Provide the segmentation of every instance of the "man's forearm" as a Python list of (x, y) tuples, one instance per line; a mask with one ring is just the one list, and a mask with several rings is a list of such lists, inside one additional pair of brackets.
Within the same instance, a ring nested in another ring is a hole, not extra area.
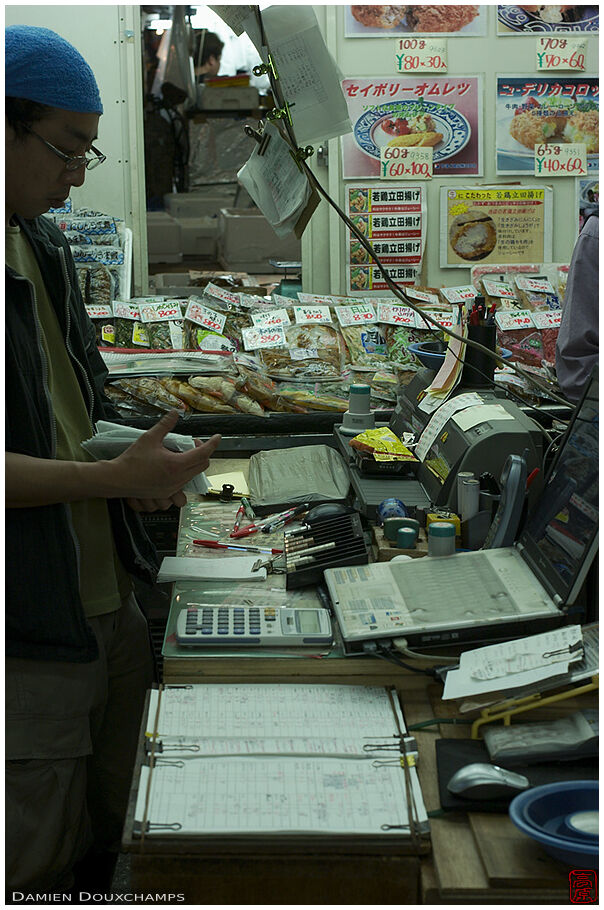
[(123, 495), (114, 482), (111, 463), (106, 461), (92, 462), (78, 462), (39, 458), (13, 453), (5, 453), (5, 487), (7, 508), (24, 508), (71, 502), (93, 498), (109, 498)]

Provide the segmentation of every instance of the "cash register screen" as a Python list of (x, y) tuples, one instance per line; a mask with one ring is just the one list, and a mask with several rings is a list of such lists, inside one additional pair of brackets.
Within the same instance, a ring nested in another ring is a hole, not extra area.
[(526, 547), (527, 560), (548, 590), (552, 588), (566, 603), (572, 603), (584, 580), (596, 550), (598, 527), (598, 469), (599, 463), (598, 430), (599, 424), (598, 373), (596, 369), (577, 408), (538, 502), (528, 518), (519, 541)]

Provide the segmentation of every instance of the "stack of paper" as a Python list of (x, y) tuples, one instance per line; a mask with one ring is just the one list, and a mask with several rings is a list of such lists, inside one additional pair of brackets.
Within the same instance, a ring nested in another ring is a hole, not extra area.
[[(82, 447), (97, 460), (116, 458), (121, 454), (146, 431), (128, 426), (100, 420), (96, 425), (97, 432), (92, 438), (81, 443)], [(169, 432), (164, 438), (163, 443), (171, 451), (184, 452), (196, 447), (193, 437)], [(204, 495), (209, 488), (205, 474), (201, 472), (184, 487), (184, 491)]]

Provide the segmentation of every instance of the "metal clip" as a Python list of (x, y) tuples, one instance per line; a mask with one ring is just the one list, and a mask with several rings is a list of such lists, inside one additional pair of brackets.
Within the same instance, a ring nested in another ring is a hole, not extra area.
[(301, 162), (305, 161), (314, 154), (314, 148), (310, 145), (305, 148), (299, 148), (294, 153), (294, 149), (290, 149), (290, 154), (296, 163), (298, 169), (302, 172)]
[(249, 125), (244, 125), (244, 131), (249, 137), (254, 139), (259, 144), (258, 153), (261, 157), (265, 152), (271, 139), (270, 135), (264, 133), (259, 130), (255, 130)]
[[(287, 120), (290, 126), (293, 126), (293, 123), (290, 110), (290, 106), (286, 101), (283, 108), (275, 108), (265, 114), (268, 120), (276, 120), (280, 119)], [(291, 107), (293, 107), (295, 103), (292, 103)]]

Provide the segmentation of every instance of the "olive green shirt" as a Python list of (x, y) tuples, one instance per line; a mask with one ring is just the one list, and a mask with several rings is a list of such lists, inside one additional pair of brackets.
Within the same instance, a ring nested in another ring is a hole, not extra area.
[[(47, 363), (47, 380), (56, 423), (57, 444), (56, 459), (69, 461), (90, 461), (94, 460), (79, 444), (90, 437), (93, 430), (78, 381), (66, 348), (64, 337), (46, 289), (38, 263), (30, 245), (18, 226), (8, 226), (5, 238), (6, 264), (28, 279), (34, 284), (36, 306)], [(130, 579), (120, 562), (115, 549), (106, 499), (96, 498), (68, 503), (79, 551), (80, 594), (86, 616), (95, 616), (117, 610), (132, 588)]]

